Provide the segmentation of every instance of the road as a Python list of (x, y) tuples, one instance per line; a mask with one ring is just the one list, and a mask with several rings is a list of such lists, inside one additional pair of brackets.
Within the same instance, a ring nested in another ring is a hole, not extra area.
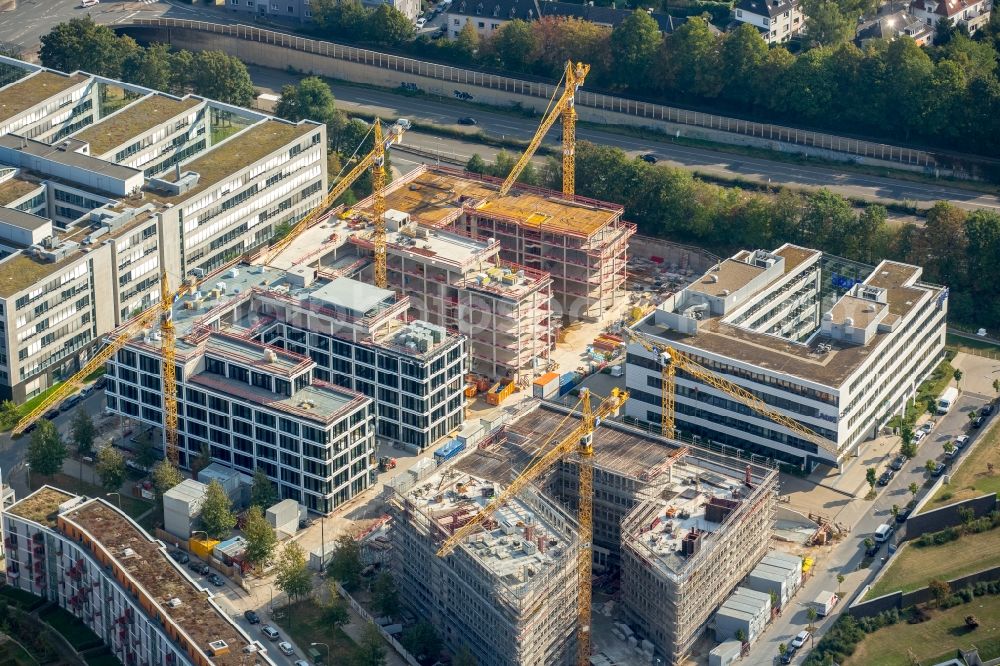
[[(648, 138), (638, 138), (582, 124), (576, 131), (580, 139), (621, 148), (633, 155), (651, 152), (665, 163), (719, 178), (736, 178), (759, 183), (805, 188), (825, 187), (848, 197), (879, 202), (909, 201), (925, 208), (942, 199), (967, 209), (1000, 210), (1000, 197), (948, 186), (844, 172), (836, 167), (790, 164), (676, 144), (666, 137), (652, 133)], [(196, 8), (165, 2), (106, 2), (85, 10), (74, 0), (20, 0), (18, 9), (1, 17), (0, 39), (31, 48), (55, 23), (90, 13), (100, 23), (126, 22), (136, 16), (150, 17), (161, 16), (204, 20), (208, 18), (219, 23), (246, 22), (241, 14), (203, 7)], [(486, 109), (459, 100), (403, 96), (389, 91), (334, 84), (334, 91), (342, 108), (451, 126), (459, 115), (471, 115), (479, 121), (480, 128), (491, 135), (521, 139), (531, 138), (539, 120)], [(547, 143), (556, 147), (557, 132), (551, 132)], [(258, 85), (269, 87), (263, 79)], [(414, 141), (424, 140), (415, 136)]]
[[(911, 497), (908, 487), (913, 482), (922, 487), (927, 479), (924, 463), (929, 459), (944, 460), (942, 444), (961, 434), (969, 434), (972, 440), (948, 466), (955, 467), (979, 441), (982, 430), (969, 430), (969, 412), (979, 407), (989, 400), (986, 396), (965, 392), (960, 398), (956, 407), (940, 419), (932, 432), (920, 442), (917, 456), (908, 462), (885, 488), (880, 488), (879, 496), (874, 502), (858, 499), (853, 502), (856, 513), (853, 525), (843, 519), (844, 512), (837, 521), (851, 526), (851, 533), (825, 557), (825, 561), (835, 565), (831, 568), (817, 571), (801, 588), (785, 611), (768, 628), (765, 634), (752, 648), (746, 663), (755, 666), (769, 666), (774, 663), (780, 642), (788, 645), (793, 637), (808, 625), (806, 604), (825, 590), (834, 591), (838, 590), (837, 575), (842, 573), (846, 579), (842, 587), (842, 600), (837, 607), (837, 613), (817, 622), (816, 640), (834, 623), (838, 612), (843, 612), (853, 599), (856, 592), (864, 587), (878, 572), (880, 565), (879, 559), (887, 555), (885, 549), (880, 550), (875, 563), (868, 569), (858, 569), (864, 555), (863, 541), (882, 523), (893, 523), (891, 509), (894, 504), (903, 507)], [(803, 661), (809, 650), (802, 650), (792, 662), (797, 664)], [(880, 474), (884, 465), (878, 469)]]

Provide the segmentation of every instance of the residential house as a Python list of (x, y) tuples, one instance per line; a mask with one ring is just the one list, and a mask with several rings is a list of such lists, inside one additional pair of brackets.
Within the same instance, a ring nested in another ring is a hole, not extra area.
[(971, 35), (990, 20), (991, 3), (987, 0), (914, 0), (910, 8), (913, 15), (922, 20), (929, 26), (936, 28), (941, 19), (946, 18), (950, 19), (954, 25), (963, 24)]
[(920, 47), (930, 43), (934, 31), (926, 22), (905, 10), (901, 10), (865, 23), (859, 28), (854, 42), (862, 48), (871, 41), (881, 39), (890, 41), (902, 37), (911, 37)]
[(775, 44), (789, 41), (794, 36), (798, 35), (803, 30), (804, 18), (798, 0), (740, 0), (735, 6), (733, 11), (736, 22), (743, 23), (748, 23), (757, 27), (768, 44)]
[(490, 37), (506, 23), (518, 19), (531, 22), (542, 16), (537, 0), (454, 0), (446, 11), (447, 37), (457, 38), (466, 24), (470, 22), (481, 37)]

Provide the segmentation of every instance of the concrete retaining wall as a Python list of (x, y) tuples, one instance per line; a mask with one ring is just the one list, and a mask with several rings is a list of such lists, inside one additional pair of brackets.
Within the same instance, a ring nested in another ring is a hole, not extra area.
[[(391, 88), (410, 83), (425, 93), (447, 97), (457, 96), (500, 107), (516, 105), (543, 113), (555, 88), (550, 84), (522, 80), (367, 50), (241, 25), (222, 25), (205, 22), (162, 18), (136, 19), (132, 23), (112, 26), (143, 43), (159, 42), (190, 50), (222, 50), (250, 64), (283, 70), (290, 69), (332, 78)], [(596, 123), (651, 128), (673, 135), (841, 160), (948, 175), (940, 159), (926, 151), (704, 113), (581, 90), (577, 93), (576, 107), (580, 120)]]
[[(933, 599), (933, 595), (927, 586), (907, 593), (895, 592), (866, 601), (853, 603), (846, 611), (855, 618), (868, 617), (876, 615), (881, 612), (895, 608), (901, 610), (917, 604), (925, 603)], [(953, 593), (976, 583), (1000, 580), (1000, 567), (994, 567), (947, 581)]]
[(993, 493), (974, 498), (908, 517), (905, 524), (905, 530), (898, 538), (902, 540), (910, 540), (918, 538), (925, 533), (941, 531), (946, 528), (961, 525), (963, 521), (959, 511), (966, 508), (971, 508), (976, 518), (988, 515), (997, 509), (997, 493)]

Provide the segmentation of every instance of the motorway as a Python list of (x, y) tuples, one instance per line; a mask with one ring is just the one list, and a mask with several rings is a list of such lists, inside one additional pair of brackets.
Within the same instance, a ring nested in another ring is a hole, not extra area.
[[(598, 144), (617, 146), (631, 154), (653, 153), (664, 163), (692, 170), (709, 176), (802, 188), (826, 188), (852, 198), (881, 202), (908, 201), (925, 208), (940, 200), (948, 200), (962, 208), (1000, 210), (1000, 197), (946, 185), (938, 185), (841, 171), (835, 166), (803, 165), (773, 161), (673, 143), (669, 137), (653, 134), (644, 139), (584, 124), (577, 128), (577, 137)], [(493, 136), (526, 140), (534, 134), (539, 120), (501, 111), (492, 111), (455, 99), (404, 96), (388, 91), (334, 83), (334, 92), (342, 109), (377, 114), (387, 118), (406, 117), (414, 121), (458, 127), (455, 123), (458, 116), (471, 115), (477, 119), (480, 129)], [(209, 17), (220, 23), (246, 22), (242, 15), (205, 7), (194, 8), (166, 2), (106, 2), (84, 11), (75, 0), (20, 0), (18, 10), (1, 16), (0, 40), (16, 43), (29, 49), (54, 25), (69, 18), (90, 14), (100, 23), (126, 22), (132, 18), (161, 16), (204, 20)], [(475, 144), (450, 145), (443, 139), (411, 132), (411, 145), (440, 149), (462, 155), (478, 152), (486, 156), (494, 151), (477, 150)], [(263, 89), (281, 90), (277, 80), (287, 81), (287, 73), (256, 70), (255, 83)], [(556, 146), (558, 132), (550, 132), (547, 144)]]
[[(846, 579), (841, 589), (844, 594), (833, 615), (817, 621), (817, 640), (854, 599), (855, 594), (871, 581), (879, 570), (882, 559), (887, 556), (885, 548), (881, 549), (870, 569), (858, 569), (865, 552), (863, 542), (881, 523), (893, 523), (891, 505), (905, 506), (911, 496), (907, 487), (914, 482), (921, 488), (928, 478), (923, 464), (928, 459), (944, 460), (943, 443), (963, 434), (970, 434), (971, 442), (962, 449), (961, 453), (949, 462), (949, 467), (954, 468), (980, 440), (985, 429), (969, 430), (968, 412), (978, 409), (990, 399), (985, 396), (965, 391), (953, 409), (939, 420), (933, 431), (920, 442), (917, 455), (883, 488), (877, 487), (880, 493), (874, 502), (858, 499), (851, 502), (862, 510), (853, 525), (843, 519), (843, 512), (837, 521), (848, 525), (852, 531), (822, 561), (836, 564), (833, 568), (816, 571), (801, 588), (780, 617), (775, 619), (762, 637), (752, 648), (746, 663), (753, 666), (770, 666), (775, 662), (780, 642), (788, 645), (793, 637), (808, 625), (807, 604), (823, 591), (838, 591), (837, 574), (843, 574)], [(791, 663), (801, 663), (809, 651), (803, 649)], [(877, 468), (880, 475), (888, 460)]]

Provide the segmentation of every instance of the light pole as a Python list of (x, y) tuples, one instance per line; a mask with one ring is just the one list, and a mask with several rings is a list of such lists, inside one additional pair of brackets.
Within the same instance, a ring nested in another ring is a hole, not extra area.
[(310, 643), (311, 648), (322, 645), (326, 648), (326, 662), (323, 663), (329, 662), (330, 654), (330, 648), (328, 644), (321, 642), (314, 642)]
[(105, 494), (107, 495), (105, 496), (113, 496), (111, 495), (117, 496), (117, 501), (118, 507), (121, 512), (122, 508), (121, 501), (121, 497), (120, 493), (116, 492), (110, 492)]

